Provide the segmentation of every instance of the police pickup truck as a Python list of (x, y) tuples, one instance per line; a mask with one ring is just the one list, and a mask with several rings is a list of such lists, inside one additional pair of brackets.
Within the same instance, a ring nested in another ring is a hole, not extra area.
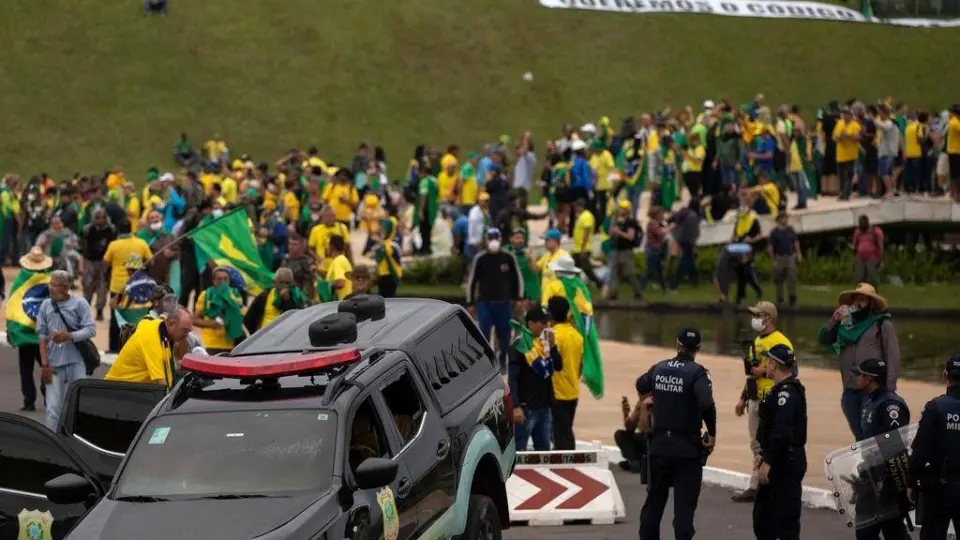
[(366, 295), (338, 303), (328, 303), (286, 313), (225, 356), (186, 356), (181, 364), (186, 375), (168, 395), (161, 387), (85, 379), (69, 387), (58, 434), (20, 415), (0, 414), (0, 539), (138, 540), (199, 538), (237, 540), (499, 539), (509, 520), (505, 483), (515, 463), (511, 401), (494, 353), (463, 309), (437, 300), (391, 299)]

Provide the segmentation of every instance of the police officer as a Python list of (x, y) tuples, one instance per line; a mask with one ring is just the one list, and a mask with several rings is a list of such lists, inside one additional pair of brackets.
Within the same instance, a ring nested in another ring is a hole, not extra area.
[(757, 439), (760, 445), (760, 454), (757, 461), (757, 471), (759, 486), (753, 509), (753, 523), (756, 540), (798, 540), (800, 533), (802, 482), (807, 466), (805, 451), (807, 424), (805, 389), (792, 372), (796, 361), (792, 350), (784, 345), (776, 345), (761, 355), (767, 359), (766, 374), (776, 383), (760, 404), (760, 423), (757, 434)]
[[(668, 499), (670, 486), (674, 488), (674, 531), (676, 540), (691, 540), (694, 536), (694, 516), (701, 488), (702, 474), (702, 454), (712, 450), (716, 435), (716, 409), (712, 392), (712, 384), (708, 371), (694, 361), (701, 342), (701, 333), (693, 327), (681, 327), (677, 335), (677, 357), (657, 363), (637, 380), (636, 387), (639, 395), (651, 394), (653, 401), (653, 425), (648, 454), (650, 463), (647, 496), (641, 512), (639, 540), (659, 540), (661, 519)], [(701, 440), (701, 427), (705, 424), (708, 435)]]
[[(910, 423), (910, 414), (906, 402), (886, 385), (888, 370), (885, 361), (877, 359), (865, 359), (857, 366), (850, 367), (850, 372), (854, 377), (858, 389), (868, 394), (868, 398), (862, 410), (860, 431), (866, 440), (887, 432), (896, 430)], [(902, 516), (858, 529), (856, 533), (857, 540), (879, 540), (881, 531), (885, 540), (910, 540)]]
[(928, 402), (922, 411), (909, 460), (909, 493), (911, 501), (915, 501), (918, 487), (922, 495), (920, 506), (923, 514), (920, 540), (945, 540), (951, 519), (955, 530), (960, 530), (960, 355), (947, 360), (943, 375), (947, 388), (946, 393)]

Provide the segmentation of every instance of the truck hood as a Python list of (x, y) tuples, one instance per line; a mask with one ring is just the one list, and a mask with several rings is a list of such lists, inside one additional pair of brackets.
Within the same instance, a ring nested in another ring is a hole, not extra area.
[[(288, 523), (317, 500), (316, 494), (296, 497), (225, 500), (189, 500), (146, 503), (118, 501), (103, 499), (81, 521), (69, 535), (67, 540), (168, 540), (176, 538), (195, 538), (233, 540), (255, 539)], [(322, 511), (336, 510), (330, 505), (321, 505)], [(330, 515), (322, 522), (329, 522)]]

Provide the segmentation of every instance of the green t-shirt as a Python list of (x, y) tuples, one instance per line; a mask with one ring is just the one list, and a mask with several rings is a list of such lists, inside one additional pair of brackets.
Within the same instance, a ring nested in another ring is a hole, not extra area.
[(419, 219), (420, 211), (419, 205), (421, 200), (425, 199), (426, 207), (426, 213), (427, 221), (431, 224), (435, 221), (438, 209), (438, 183), (436, 177), (431, 175), (420, 179), (418, 186), (418, 203), (417, 222), (419, 225)]
[(468, 161), (461, 166), (460, 175), (462, 179), (471, 178), (476, 178), (476, 171), (474, 166)]

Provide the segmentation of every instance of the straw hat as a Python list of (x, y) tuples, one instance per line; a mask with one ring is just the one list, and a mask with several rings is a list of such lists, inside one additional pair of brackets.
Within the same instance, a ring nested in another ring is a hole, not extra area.
[(873, 286), (867, 283), (859, 283), (855, 289), (842, 292), (839, 296), (838, 301), (839, 305), (851, 305), (855, 295), (865, 296), (871, 299), (879, 310), (883, 310), (887, 308), (888, 304), (886, 299), (878, 294)]
[(34, 246), (28, 253), (19, 259), (20, 266), (24, 269), (32, 271), (42, 271), (50, 269), (52, 266), (52, 261), (51, 257), (47, 256), (40, 247)]

